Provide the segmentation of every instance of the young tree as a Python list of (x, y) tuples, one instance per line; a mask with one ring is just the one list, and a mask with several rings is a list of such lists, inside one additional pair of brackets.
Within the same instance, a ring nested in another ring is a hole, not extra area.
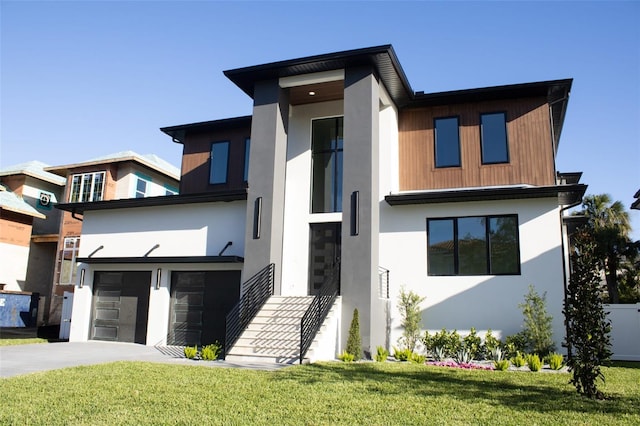
[(409, 349), (414, 352), (418, 341), (420, 341), (421, 335), (421, 316), (420, 303), (426, 299), (410, 291), (406, 293), (403, 287), (400, 292), (399, 301), (399, 309), (402, 320), (403, 334), (400, 340), (401, 344), (407, 349)]
[(555, 345), (553, 341), (552, 316), (547, 314), (546, 305), (546, 293), (541, 296), (537, 293), (532, 285), (530, 284), (528, 292), (525, 296), (525, 302), (519, 305), (524, 317), (524, 322), (522, 334), (525, 338), (527, 346), (530, 351), (543, 357), (556, 350)]
[(567, 291), (564, 311), (567, 327), (567, 335), (565, 345), (571, 355), (567, 363), (573, 376), (570, 381), (576, 388), (579, 393), (590, 398), (603, 399), (603, 393), (597, 389), (596, 379), (605, 379), (600, 367), (611, 356), (609, 335), (611, 327), (603, 307), (601, 295), (599, 265), (596, 254), (597, 244), (594, 237), (587, 229), (583, 228), (577, 232), (574, 241), (574, 252), (571, 260), (572, 271)]
[(348, 338), (347, 343), (346, 352), (354, 356), (354, 360), (360, 360), (362, 357), (362, 352), (361, 337), (359, 327), (359, 314), (357, 309), (354, 309), (352, 321), (350, 326)]
[(631, 230), (629, 215), (624, 206), (619, 200), (612, 203), (611, 198), (608, 194), (600, 194), (583, 197), (582, 210), (578, 213), (587, 216), (587, 226), (594, 238), (594, 260), (600, 263), (600, 268), (604, 270), (610, 303), (619, 303), (618, 272), (621, 264), (627, 256), (632, 255), (634, 244), (630, 241), (629, 234)]

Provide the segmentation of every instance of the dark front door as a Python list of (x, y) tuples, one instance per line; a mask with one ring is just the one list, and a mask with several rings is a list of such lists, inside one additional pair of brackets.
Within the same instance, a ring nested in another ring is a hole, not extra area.
[(95, 272), (94, 281), (92, 334), (91, 339), (145, 344), (146, 340), (151, 276), (151, 271), (128, 271), (124, 272)]
[(339, 264), (341, 253), (341, 223), (319, 223), (317, 224), (310, 224), (310, 232), (309, 291), (309, 295), (316, 295), (325, 280)]
[(171, 305), (168, 344), (173, 345), (206, 345), (217, 341), (224, 344), (226, 327), (226, 316), (239, 300), (241, 271), (173, 271), (171, 277)]

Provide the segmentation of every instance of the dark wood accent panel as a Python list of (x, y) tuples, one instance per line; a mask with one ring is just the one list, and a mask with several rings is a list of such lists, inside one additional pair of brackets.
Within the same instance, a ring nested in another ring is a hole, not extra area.
[[(183, 151), (180, 190), (180, 195), (218, 192), (243, 189), (247, 186), (244, 180), (245, 140), (250, 137), (251, 129), (249, 125), (236, 128), (226, 129), (217, 131), (213, 130), (198, 132), (189, 132), (185, 138)], [(212, 142), (229, 141), (229, 157), (227, 183), (213, 185), (209, 184), (210, 164), (210, 155)]]
[[(524, 184), (542, 186), (555, 184), (555, 171), (548, 105), (544, 97), (460, 104), (409, 109), (401, 110), (399, 116), (399, 144), (400, 190), (418, 190)], [(480, 113), (507, 112), (507, 134), (510, 163), (483, 165), (481, 155)], [(434, 129), (434, 118), (458, 116), (460, 127), (461, 167), (435, 168)]]

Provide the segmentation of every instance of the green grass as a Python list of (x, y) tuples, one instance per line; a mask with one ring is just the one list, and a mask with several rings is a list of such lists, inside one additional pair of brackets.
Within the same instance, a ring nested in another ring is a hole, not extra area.
[(291, 367), (274, 372), (143, 363), (120, 362), (96, 366), (79, 367), (0, 380), (0, 401), (4, 401), (0, 414), (0, 424), (83, 424), (100, 425), (123, 424), (224, 424), (314, 425), (337, 424), (389, 425), (424, 424), (484, 424), (488, 425), (515, 424), (557, 425), (588, 424), (640, 424), (640, 370), (626, 367), (605, 368), (606, 382), (601, 388), (611, 398), (602, 402), (581, 398), (568, 382), (570, 376), (565, 373), (546, 373), (475, 371), (401, 363), (323, 363)]
[(13, 339), (9, 338), (11, 339), (0, 339), (0, 346), (6, 346), (19, 345), (39, 343), (48, 343), (48, 339), (38, 338), (19, 338)]

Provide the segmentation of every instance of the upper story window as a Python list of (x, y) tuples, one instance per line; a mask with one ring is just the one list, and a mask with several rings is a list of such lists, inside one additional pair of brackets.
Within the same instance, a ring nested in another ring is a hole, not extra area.
[(434, 120), (435, 160), (436, 167), (453, 167), (461, 165), (460, 154), (459, 127), (459, 122), (458, 117), (449, 117), (447, 118), (437, 118)]
[(165, 195), (177, 195), (178, 193), (178, 189), (176, 188), (165, 184), (164, 188), (165, 190)]
[(150, 183), (152, 178), (141, 174), (136, 173), (137, 180), (136, 181), (135, 198), (145, 198), (148, 194)]
[(229, 151), (229, 141), (223, 141), (221, 142), (216, 142), (212, 143), (210, 158), (210, 177), (209, 184), (222, 184), (227, 182)]
[(520, 265), (518, 235), (518, 215), (506, 215), (504, 216), (486, 216), (455, 218), (427, 219), (428, 257), (428, 275), (433, 276), (504, 275), (520, 275)]
[(248, 182), (249, 163), (250, 155), (250, 138), (246, 138), (245, 141), (244, 165), (244, 167), (243, 178), (244, 182)]
[(342, 179), (343, 149), (343, 117), (334, 117), (336, 118), (318, 119), (312, 121), (312, 163), (312, 213), (342, 212)]
[(497, 113), (481, 114), (481, 135), (482, 157), (482, 163), (486, 164), (505, 163), (509, 162), (508, 144), (506, 126), (506, 114), (502, 112)]
[(72, 202), (84, 202), (99, 201), (103, 199), (103, 193), (105, 176), (105, 172), (97, 172), (93, 173), (77, 174), (72, 176), (72, 180), (69, 200)]

